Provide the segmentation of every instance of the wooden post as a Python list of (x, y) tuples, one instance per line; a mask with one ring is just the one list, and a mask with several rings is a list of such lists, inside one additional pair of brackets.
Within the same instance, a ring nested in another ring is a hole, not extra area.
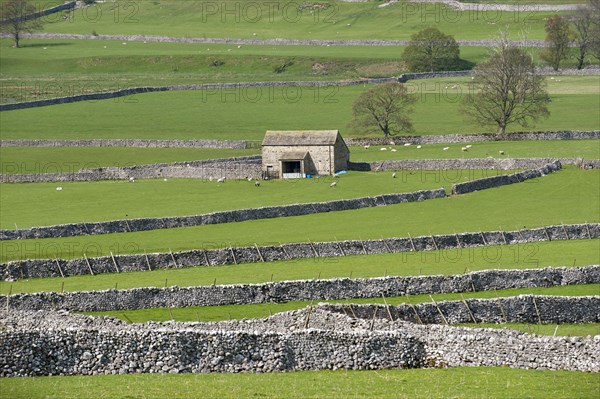
[(343, 256), (346, 256), (346, 254), (339, 242), (336, 241), (336, 243), (339, 249)]
[(120, 272), (115, 258), (112, 251), (110, 253), (115, 269), (117, 272), (118, 273)]
[(409, 239), (412, 249), (412, 251), (416, 251), (416, 247), (415, 246), (411, 236), (410, 233), (408, 233)]
[(238, 264), (233, 248), (230, 245), (229, 249), (233, 258), (235, 266), (236, 265)]
[(130, 227), (127, 219), (123, 220), (125, 221), (127, 228), (128, 231), (131, 232), (132, 232), (131, 228)]
[(564, 224), (561, 223), (562, 229), (565, 235), (567, 240), (571, 240), (570, 239), (567, 232), (565, 227)]
[(352, 314), (355, 319), (357, 318), (357, 317), (356, 313), (355, 313), (351, 303), (349, 303), (349, 307)]
[(467, 302), (466, 301), (462, 293), (460, 294), (462, 301), (467, 309), (471, 319), (476, 325), (477, 323), (477, 322), (474, 316), (474, 315), (470, 309)]
[(257, 244), (258, 243), (254, 243), (256, 249), (260, 259), (262, 262), (266, 262), (265, 261), (263, 257)]
[(169, 250), (169, 251), (171, 258), (173, 261), (176, 268), (179, 268), (179, 266), (176, 261), (174, 257), (174, 255), (170, 247)]
[(592, 238), (591, 235), (589, 228), (589, 226), (587, 222), (585, 224), (588, 237), (590, 239)]
[(373, 331), (375, 322), (375, 320), (377, 313), (377, 307), (374, 306), (373, 316), (371, 322), (370, 329), (368, 330)]
[(364, 242), (361, 238), (360, 241), (363, 251), (363, 252), (366, 256), (368, 254), (366, 248), (364, 244)]
[(505, 245), (509, 243), (507, 241), (503, 230), (500, 230), (503, 240)]
[(434, 235), (430, 235), (430, 236), (432, 239), (434, 246), (435, 249), (438, 250), (439, 250), (439, 249), (435, 240), (433, 236)]
[(57, 258), (55, 258), (55, 261), (59, 270), (60, 274), (62, 278), (66, 278), (65, 277), (63, 273), (62, 269), (59, 262)]
[(94, 274), (89, 261), (85, 253), (83, 254), (87, 265), (91, 275), (93, 276)]
[(387, 312), (390, 319), (390, 321), (392, 321), (393, 323), (394, 320), (388, 305), (385, 297), (383, 293), (382, 292), (382, 296), (384, 303), (384, 304), (386, 307)]
[(170, 306), (168, 309), (171, 319), (171, 320), (175, 320), (174, 319)]
[(314, 254), (316, 258), (320, 257), (320, 256), (313, 243), (310, 239), (309, 242), (309, 243)]
[(389, 253), (393, 253), (393, 252), (389, 246), (386, 240), (382, 237), (381, 239), (383, 242), (388, 252)]
[(312, 314), (313, 306), (314, 299), (309, 306), (309, 308), (307, 316), (305, 320), (304, 327), (304, 329), (307, 329), (309, 325), (310, 319)]
[(458, 234), (455, 233), (455, 237), (457, 241), (457, 244), (458, 248), (462, 248), (462, 245), (459, 238)]
[(484, 245), (488, 245), (484, 235), (483, 232), (480, 232), (480, 234), (482, 238)]
[(542, 325), (541, 318), (538, 307), (536, 302), (535, 297), (532, 297), (534, 306), (538, 320), (538, 324)]
[(557, 331), (559, 327), (559, 325), (557, 324), (553, 333), (553, 336), (556, 336)]
[(145, 258), (148, 268), (149, 271), (152, 271), (148, 256), (147, 255), (145, 250), (144, 249), (144, 254)]
[(61, 293), (65, 292), (64, 291), (64, 286), (65, 284), (64, 279), (61, 283)]
[(438, 312), (442, 318), (445, 324), (447, 325), (449, 324), (447, 320), (443, 314), (441, 310), (437, 304), (436, 302), (430, 294), (429, 296), (434, 305), (438, 311)]
[[(498, 304), (498, 306), (502, 315), (502, 317), (504, 321), (504, 323), (507, 323), (508, 321), (505, 313), (501, 303), (501, 298), (498, 297), (496, 292), (496, 297)], [(496, 291), (495, 289), (494, 291)]]
[(548, 233), (546, 229), (546, 227), (543, 227), (544, 232), (546, 237), (548, 241), (552, 241), (551, 240)]
[(279, 244), (288, 260), (292, 259), (292, 257), (291, 259), (285, 248), (280, 242)]
[(209, 261), (205, 250), (204, 249), (202, 250), (206, 265), (206, 266), (210, 266), (210, 262)]
[(415, 306), (410, 302), (410, 298), (408, 293), (406, 294), (407, 300), (407, 302), (412, 309), (414, 313), (419, 324), (423, 324), (423, 322), (418, 314), (418, 313)]

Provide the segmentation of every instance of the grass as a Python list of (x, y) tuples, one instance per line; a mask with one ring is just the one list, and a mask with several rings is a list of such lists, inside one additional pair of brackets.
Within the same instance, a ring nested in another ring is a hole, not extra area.
[(68, 173), (84, 169), (103, 167), (107, 166), (126, 167), (136, 165), (177, 162), (255, 155), (260, 153), (259, 149), (242, 150), (238, 149), (188, 148), (144, 148), (122, 147), (80, 147), (76, 148), (62, 147), (0, 147), (0, 173)]
[(0, 281), (0, 294), (32, 292), (91, 291), (111, 289), (126, 289), (142, 287), (187, 286), (202, 286), (215, 284), (248, 284), (287, 280), (329, 279), (339, 277), (366, 278), (388, 276), (450, 275), (489, 269), (527, 269), (554, 266), (585, 266), (600, 263), (600, 247), (597, 240), (571, 240), (485, 247), (478, 247), (436, 251), (410, 252), (395, 254), (369, 255), (295, 260), (210, 267), (202, 267), (122, 273), (76, 276), (64, 278), (42, 278), (19, 280), (14, 282)]
[[(82, 139), (86, 138), (207, 139), (232, 139), (261, 140), (267, 129), (342, 129), (344, 136), (365, 136), (366, 132), (350, 127), (352, 103), (368, 86), (335, 87), (257, 88), (223, 91), (219, 90), (149, 93), (108, 100), (92, 101), (2, 112), (2, 139)], [(409, 89), (419, 97), (412, 118), (416, 134), (480, 133), (496, 131), (493, 127), (468, 125), (459, 110), (459, 100), (467, 93), (469, 80), (457, 78), (453, 79), (432, 79), (409, 82)], [(553, 100), (549, 107), (551, 117), (526, 130), (598, 130), (600, 126), (596, 111), (600, 106), (598, 77), (561, 77), (561, 82), (549, 81), (548, 88)], [(525, 130), (514, 125), (511, 131)], [(432, 115), (444, 115), (444, 118), (432, 118)]]
[(3, 396), (18, 399), (29, 399), (54, 397), (85, 398), (165, 398), (222, 398), (332, 398), (420, 398), (427, 399), (457, 397), (466, 398), (512, 398), (521, 397), (545, 399), (549, 397), (569, 399), (597, 397), (600, 392), (597, 375), (593, 373), (562, 371), (523, 370), (506, 368), (474, 367), (459, 367), (446, 369), (396, 369), (369, 371), (311, 371), (256, 374), (252, 373), (232, 374), (161, 374), (117, 375), (17, 378), (0, 378)]
[[(108, 147), (81, 147), (76, 149), (56, 147), (0, 147), (0, 173), (43, 173), (72, 172), (80, 169), (113, 166), (125, 167), (126, 166), (168, 162), (175, 162), (254, 155), (260, 154), (260, 149), (237, 150), (231, 149), (154, 148)], [(527, 157), (600, 159), (600, 140), (557, 140), (553, 141), (511, 141), (424, 145), (419, 149), (415, 146), (405, 147), (400, 145), (392, 147), (398, 151), (379, 151), (379, 147), (374, 147), (367, 150), (358, 146), (351, 147), (352, 161), (359, 162), (404, 159), (440, 159), (471, 158), (523, 158)], [(461, 147), (470, 144), (474, 146), (466, 152), (461, 151)], [(442, 151), (446, 147), (450, 147), (449, 151)], [(504, 155), (500, 155), (498, 151), (504, 151)]]
[(480, 323), (478, 324), (460, 324), (459, 326), (471, 327), (507, 329), (516, 330), (532, 334), (552, 336), (577, 336), (600, 335), (600, 323), (570, 324), (562, 324), (558, 325), (546, 324), (542, 324), (512, 323), (498, 324), (488, 323)]
[[(368, 149), (361, 147), (351, 147), (352, 161), (357, 162), (361, 161), (366, 162), (384, 160), (413, 159), (457, 159), (486, 158), (490, 157), (497, 158), (569, 158), (600, 159), (600, 140), (561, 140), (539, 141), (504, 141), (467, 143), (433, 144), (423, 145), (419, 149), (415, 144), (407, 147), (401, 145), (393, 146), (398, 152), (381, 151), (379, 146), (374, 146)], [(465, 152), (460, 149), (467, 145), (473, 145)], [(402, 137), (397, 137), (398, 142), (404, 141)], [(504, 154), (500, 155), (501, 150)], [(446, 147), (450, 148), (444, 151)]]
[[(276, 313), (303, 308), (315, 303), (311, 301), (294, 301), (285, 303), (248, 304), (242, 305), (202, 306), (179, 308), (158, 308), (122, 311), (81, 312), (90, 315), (106, 315), (118, 318), (127, 322), (142, 323), (149, 321), (201, 321), (206, 322), (233, 319), (245, 319), (264, 318)], [(427, 295), (416, 295), (386, 298), (385, 300), (388, 305), (396, 306), (403, 303), (424, 303), (431, 302), (431, 297), (437, 302), (446, 300), (455, 301), (465, 298), (491, 298), (508, 297), (527, 294), (534, 295), (579, 296), (600, 295), (600, 284), (584, 285), (560, 286), (545, 288), (525, 288), (474, 292)], [(328, 303), (377, 304), (385, 304), (382, 297), (376, 298), (365, 298), (323, 301)], [(596, 334), (599, 324), (589, 323), (583, 330), (585, 335)], [(576, 330), (570, 331), (567, 324), (561, 333), (568, 335)]]
[[(472, 231), (529, 228), (564, 223), (598, 222), (600, 203), (600, 170), (583, 171), (572, 167), (567, 167), (560, 171), (544, 177), (517, 184), (495, 188), (454, 197), (365, 209), (313, 215), (174, 229), (92, 236), (70, 237), (55, 239), (0, 241), (1, 261), (55, 256), (65, 258), (82, 257), (84, 252), (103, 255), (123, 253), (164, 252), (198, 248), (227, 247), (231, 245), (259, 245), (303, 241), (325, 241), (390, 237), (399, 237)], [(433, 181), (437, 184), (448, 179), (457, 177), (441, 172), (413, 171), (425, 181)], [(341, 178), (335, 190), (341, 191), (353, 189)]]
[(132, 3), (124, 1), (94, 5), (91, 9), (76, 10), (68, 21), (50, 16), (44, 30), (50, 32), (68, 33), (131, 34), (148, 34), (184, 37), (239, 37), (263, 39), (281, 37), (307, 39), (409, 39), (410, 35), (433, 24), (445, 33), (453, 35), (458, 39), (487, 39), (497, 34), (498, 27), (506, 27), (516, 36), (527, 30), (529, 38), (543, 39), (543, 19), (554, 13), (523, 12), (519, 13), (505, 12), (489, 14), (485, 13), (461, 12), (440, 4), (410, 6), (403, 2), (383, 8), (377, 7), (381, 2), (355, 3), (329, 2), (331, 6), (324, 10), (310, 10), (298, 11), (299, 3), (291, 3), (281, 0), (268, 4), (258, 3), (250, 6), (230, 0), (208, 5), (198, 1), (179, 2), (172, 0), (162, 0), (158, 2), (145, 1)]
[[(8, 229), (57, 224), (72, 222), (85, 222), (132, 218), (201, 214), (215, 211), (297, 203), (326, 201), (378, 195), (386, 193), (409, 192), (443, 187), (450, 191), (452, 183), (508, 173), (513, 171), (483, 170), (449, 170), (442, 173), (447, 179), (441, 179), (442, 171), (398, 172), (396, 180), (391, 178), (392, 172), (349, 172), (342, 178), (345, 187), (342, 191), (329, 187), (334, 178), (328, 176), (316, 179), (263, 181), (258, 189), (247, 180), (230, 180), (223, 184), (214, 181), (195, 179), (143, 179), (132, 183), (126, 180), (116, 181), (57, 183), (3, 184), (0, 197), (3, 206), (0, 212), (0, 227)], [(424, 174), (439, 177), (426, 179)], [(23, 197), (30, 198), (27, 202), (22, 202)], [(61, 186), (63, 190), (57, 191), (56, 186)]]

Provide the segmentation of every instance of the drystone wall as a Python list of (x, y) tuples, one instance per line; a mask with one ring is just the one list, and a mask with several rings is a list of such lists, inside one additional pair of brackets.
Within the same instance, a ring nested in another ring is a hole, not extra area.
[(364, 84), (377, 84), (391, 82), (397, 82), (398, 78), (393, 77), (389, 78), (381, 78), (333, 81), (285, 81), (263, 82), (216, 83), (211, 83), (192, 85), (162, 86), (156, 87), (137, 87), (98, 93), (85, 94), (38, 100), (16, 103), (0, 104), (0, 111), (6, 111), (37, 107), (54, 105), (86, 101), (94, 101), (128, 96), (147, 93), (158, 92), (189, 90), (206, 90), (229, 89), (236, 89), (268, 87), (319, 87), (342, 86), (348, 86)]
[(0, 21), (0, 22), (4, 23), (8, 23), (15, 20), (26, 21), (39, 18), (66, 10), (69, 10), (75, 8), (77, 4), (77, 0), (61, 4), (30, 14), (21, 16), (21, 17), (10, 19)]
[[(267, 246), (234, 247), (217, 249), (201, 249), (171, 253), (135, 254), (72, 259), (36, 259), (12, 261), (0, 265), (0, 275), (3, 280), (12, 280), (43, 277), (65, 277), (79, 275), (95, 274), (204, 266), (214, 266), (298, 259), (360, 255), (455, 249), (483, 246), (558, 240), (591, 239), (600, 237), (600, 223), (551, 226), (515, 231), (499, 231), (399, 238), (391, 238), (376, 240), (354, 240), (348, 241), (295, 243)], [(9, 243), (3, 247), (6, 255), (19, 254), (18, 241), (12, 247)]]
[[(471, 300), (383, 308), (366, 305), (332, 305), (324, 304), (295, 311), (280, 313), (265, 319), (228, 321), (213, 323), (162, 323), (128, 324), (114, 318), (72, 315), (62, 312), (0, 311), (0, 376), (81, 375), (147, 373), (225, 372), (264, 372), (294, 370), (403, 368), (412, 367), (482, 366), (600, 371), (600, 337), (545, 337), (508, 330), (456, 327), (436, 324), (426, 325), (424, 320), (437, 320), (441, 311), (445, 316), (444, 323), (463, 319), (464, 312), (479, 320), (520, 320), (531, 323), (539, 323), (541, 319), (553, 323), (572, 322), (598, 322), (599, 297), (575, 297), (521, 296), (501, 299)], [(417, 322), (402, 321), (403, 314)]]
[(426, 171), (441, 170), (473, 170), (477, 169), (490, 170), (506, 170), (536, 168), (540, 168), (550, 163), (559, 162), (564, 165), (575, 165), (582, 169), (596, 169), (600, 168), (600, 160), (586, 160), (578, 158), (509, 158), (499, 159), (488, 158), (484, 159), (440, 159), (418, 160), (391, 160), (364, 162), (349, 162), (348, 169), (356, 171), (387, 171), (410, 170)]
[(19, 230), (0, 230), (0, 240), (67, 237), (71, 236), (105, 234), (124, 232), (130, 232), (213, 224), (228, 223), (273, 218), (298, 216), (321, 213), (341, 211), (427, 200), (446, 197), (444, 188), (433, 190), (422, 190), (408, 193), (384, 194), (372, 197), (365, 197), (324, 202), (317, 202), (223, 211), (197, 215), (176, 217), (119, 220), (105, 222), (83, 223), (59, 225)]
[(113, 290), (78, 292), (53, 292), (25, 293), (0, 296), (0, 301), (7, 309), (20, 310), (64, 310), (78, 312), (85, 312), (197, 306), (215, 306), (239, 304), (277, 303), (293, 301), (330, 300), (400, 296), (406, 295), (469, 292), (511, 288), (548, 287), (575, 284), (600, 284), (600, 265), (584, 267), (549, 268), (521, 270), (488, 270), (459, 275), (414, 276), (406, 277), (387, 277), (363, 279), (342, 278), (327, 280), (306, 280), (273, 282), (258, 284), (221, 285), (186, 287), (175, 287), (159, 288), (149, 287), (121, 290)]
[(144, 179), (161, 178), (187, 178), (210, 179), (228, 178), (233, 179), (244, 179), (249, 178), (260, 179), (262, 175), (261, 166), (261, 156), (240, 157), (159, 164), (140, 165), (125, 167), (104, 167), (89, 169), (85, 169), (75, 172), (24, 174), (0, 174), (0, 183), (26, 183), (49, 182), (70, 182), (112, 180)]
[(537, 169), (523, 171), (508, 175), (502, 175), (484, 178), (462, 183), (454, 184), (452, 188), (453, 194), (458, 195), (485, 189), (518, 183), (531, 179), (541, 177), (559, 170), (561, 169), (561, 164), (559, 161), (555, 161)]
[(546, 12), (569, 11), (577, 10), (582, 5), (578, 4), (527, 4), (528, 2), (524, 1), (525, 4), (515, 4), (517, 5), (502, 4), (500, 0), (498, 4), (484, 4), (464, 2), (453, 0), (408, 0), (412, 3), (422, 3), (427, 7), (424, 3), (440, 3), (462, 11), (474, 11), (478, 12), (491, 11), (520, 12)]
[(351, 146), (379, 145), (384, 146), (389, 145), (392, 143), (399, 145), (410, 144), (432, 144), (455, 143), (469, 143), (495, 141), (512, 141), (535, 140), (563, 140), (592, 139), (600, 139), (600, 130), (589, 131), (567, 130), (565, 131), (516, 132), (503, 135), (491, 134), (458, 134), (436, 135), (408, 136), (398, 136), (390, 138), (379, 137), (369, 138), (345, 138), (345, 142)]
[(142, 148), (190, 148), (247, 149), (255, 142), (240, 140), (169, 140), (123, 139), (89, 139), (85, 140), (0, 140), (0, 147), (119, 147)]

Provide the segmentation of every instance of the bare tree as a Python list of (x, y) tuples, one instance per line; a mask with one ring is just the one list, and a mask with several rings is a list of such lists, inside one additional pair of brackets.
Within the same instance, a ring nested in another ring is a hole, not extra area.
[(415, 95), (409, 94), (405, 86), (400, 83), (386, 83), (372, 88), (361, 94), (353, 104), (353, 118), (351, 125), (357, 128), (362, 128), (368, 131), (381, 131), (386, 138), (402, 131), (408, 131), (412, 130), (412, 125), (408, 116), (413, 106), (417, 99)]
[(497, 45), (493, 48), (489, 57), (475, 68), (473, 72), (473, 90), (465, 98), (460, 109), (469, 117), (479, 124), (497, 126), (499, 135), (503, 135), (508, 125), (514, 122), (524, 127), (540, 118), (550, 116), (546, 104), (551, 101), (545, 89), (545, 78), (536, 72), (535, 65), (531, 56), (521, 48), (511, 45), (506, 35), (503, 34)]
[(546, 32), (545, 47), (540, 55), (542, 59), (549, 63), (556, 72), (560, 67), (560, 62), (568, 56), (569, 47), (571, 42), (572, 34), (567, 20), (558, 15), (548, 17), (545, 27)]
[(575, 14), (570, 19), (574, 27), (574, 39), (577, 46), (577, 69), (582, 69), (585, 63), (585, 59), (593, 45), (594, 34), (593, 30), (598, 28), (597, 21), (595, 26), (594, 18), (600, 18), (599, 15), (594, 16), (589, 3), (588, 4), (579, 6)]
[(0, 14), (0, 30), (5, 33), (8, 33), (14, 40), (16, 49), (20, 47), (21, 33), (28, 33), (39, 29), (43, 26), (38, 18), (31, 18), (30, 16), (36, 12), (35, 6), (27, 0), (9, 0), (5, 2), (2, 2)]
[(589, 33), (590, 37), (590, 54), (596, 58), (596, 59), (600, 60), (600, 0), (588, 0), (587, 6), (591, 17), (591, 24)]

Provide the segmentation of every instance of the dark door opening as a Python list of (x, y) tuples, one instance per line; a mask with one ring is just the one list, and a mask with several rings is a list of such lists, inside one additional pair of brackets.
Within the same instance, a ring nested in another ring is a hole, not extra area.
[(303, 177), (302, 174), (301, 161), (282, 161), (282, 178), (299, 178)]

